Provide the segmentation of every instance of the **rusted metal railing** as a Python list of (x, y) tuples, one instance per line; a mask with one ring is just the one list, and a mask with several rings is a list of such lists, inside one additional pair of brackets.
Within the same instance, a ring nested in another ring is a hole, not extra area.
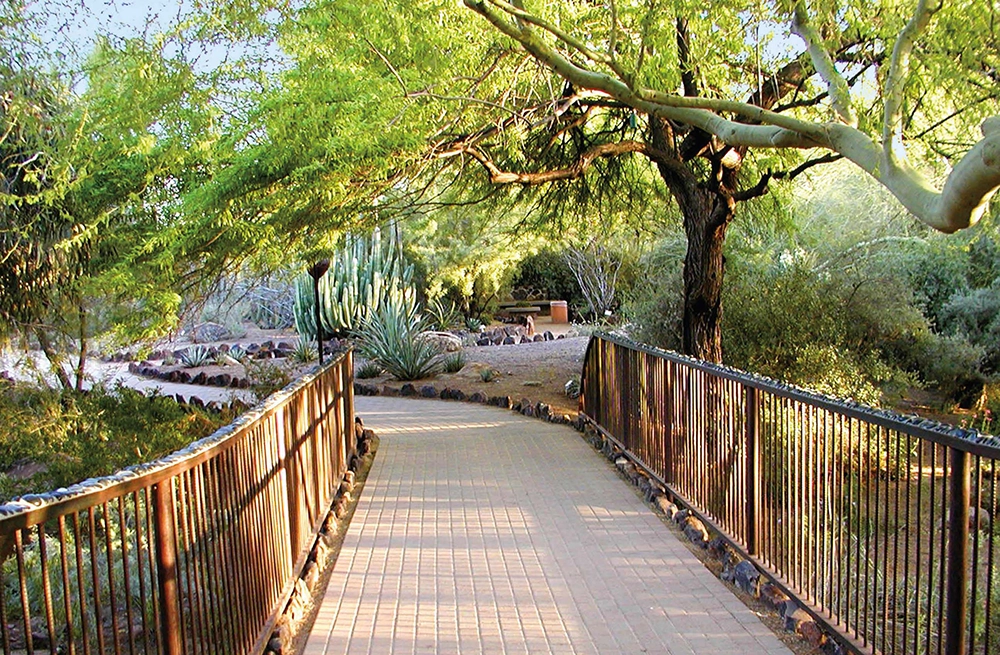
[(644, 346), (610, 335), (596, 335), (590, 342), (584, 366), (581, 405), (585, 416), (784, 588), (800, 600), (808, 612), (838, 632), (840, 642), (855, 652), (976, 654), (1000, 653), (1000, 542), (998, 481), (999, 439), (974, 432), (826, 398), (743, 373)]
[(170, 456), (117, 474), (0, 506), (0, 639), (5, 655), (14, 652), (163, 654), (260, 653), (270, 638), (277, 615), (287, 601), (354, 451), (352, 356), (349, 351), (315, 373), (299, 380), (232, 424)]

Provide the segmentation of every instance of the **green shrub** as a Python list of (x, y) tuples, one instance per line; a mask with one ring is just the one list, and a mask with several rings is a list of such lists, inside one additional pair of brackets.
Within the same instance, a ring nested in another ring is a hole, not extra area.
[(292, 377), (288, 370), (274, 360), (248, 358), (244, 363), (245, 371), (255, 402), (260, 402), (269, 396), (285, 387), (292, 381)]
[(292, 355), (296, 362), (307, 363), (314, 360), (318, 351), (315, 342), (311, 342), (304, 337), (300, 337), (295, 343)]
[(70, 485), (86, 478), (110, 474), (124, 467), (155, 459), (209, 434), (232, 419), (228, 414), (214, 414), (177, 404), (174, 399), (156, 394), (149, 395), (121, 386), (108, 389), (99, 385), (84, 393), (35, 388), (19, 385), (9, 387), (0, 392), (0, 419), (5, 425), (0, 434), (0, 470), (6, 471), (19, 462), (29, 462), (43, 466), (42, 472), (27, 480), (14, 480), (7, 476), (0, 480), (0, 498)]
[(427, 330), (428, 324), (416, 311), (411, 295), (397, 294), (366, 318), (359, 333), (361, 354), (367, 359), (376, 363), (398, 380), (405, 381), (421, 379), (430, 376), (438, 370), (437, 347), (428, 340), (420, 338), (421, 333)]
[(491, 382), (500, 377), (500, 372), (494, 369), (490, 368), (484, 368), (479, 370), (480, 377), (482, 381), (487, 383)]
[(456, 373), (462, 370), (465, 366), (467, 362), (466, 357), (463, 351), (458, 351), (443, 358), (443, 370), (447, 373)]
[(525, 258), (520, 262), (519, 269), (512, 282), (512, 286), (515, 291), (532, 291), (551, 300), (565, 300), (571, 307), (580, 307), (586, 305), (585, 299), (575, 276), (568, 264), (562, 252), (547, 248)]

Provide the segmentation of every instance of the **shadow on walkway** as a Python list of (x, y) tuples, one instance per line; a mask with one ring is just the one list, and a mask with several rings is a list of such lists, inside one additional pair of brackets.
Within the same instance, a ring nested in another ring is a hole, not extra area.
[(381, 444), (306, 647), (306, 654), (493, 653), (536, 655), (546, 653), (616, 654), (621, 653), (790, 653), (784, 645), (679, 541), (604, 460), (571, 429), (525, 418), (505, 410), (469, 404), (376, 397), (357, 399), (357, 412), (381, 438)]

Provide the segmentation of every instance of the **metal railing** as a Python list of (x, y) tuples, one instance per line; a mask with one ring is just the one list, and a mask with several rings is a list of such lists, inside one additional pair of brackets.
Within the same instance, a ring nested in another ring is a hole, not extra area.
[(840, 642), (854, 652), (978, 654), (1000, 652), (1000, 538), (998, 483), (1000, 440), (974, 432), (826, 398), (768, 380), (601, 334), (592, 338), (585, 358), (581, 402), (584, 415), (787, 591), (802, 602), (807, 611), (836, 631)]
[(349, 352), (275, 395), (231, 425), (163, 459), (43, 495), (28, 496), (0, 507), (0, 637), (5, 655), (14, 652), (162, 654), (166, 655), (262, 652), (287, 601), (354, 451), (352, 356)]

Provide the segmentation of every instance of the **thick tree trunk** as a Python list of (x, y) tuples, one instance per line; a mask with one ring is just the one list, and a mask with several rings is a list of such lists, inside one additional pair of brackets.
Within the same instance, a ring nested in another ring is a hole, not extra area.
[(725, 263), (723, 249), (727, 229), (734, 215), (734, 203), (732, 197), (716, 191), (699, 188), (680, 203), (683, 214), (687, 243), (683, 274), (684, 294), (682, 325), (682, 350), (684, 354), (715, 363), (722, 363), (721, 325), (722, 317), (722, 294)]

